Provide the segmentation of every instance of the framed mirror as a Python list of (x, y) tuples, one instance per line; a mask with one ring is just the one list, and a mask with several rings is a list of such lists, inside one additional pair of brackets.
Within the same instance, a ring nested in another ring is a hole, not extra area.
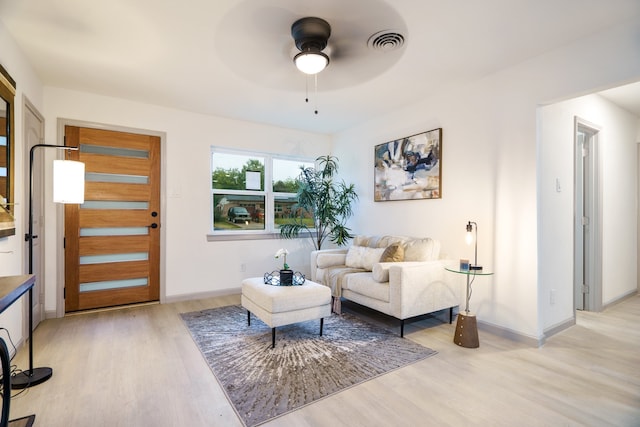
[(14, 126), (14, 102), (16, 90), (16, 86), (15, 82), (4, 68), (0, 64), (0, 237), (15, 235), (14, 204), (14, 178), (15, 174), (14, 167), (14, 135), (15, 131)]

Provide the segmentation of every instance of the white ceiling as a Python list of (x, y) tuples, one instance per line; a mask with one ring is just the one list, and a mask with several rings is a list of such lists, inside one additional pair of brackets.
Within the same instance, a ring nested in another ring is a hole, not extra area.
[[(472, 1), (414, 0), (203, 0), (120, 0), (98, 1), (76, 0), (0, 0), (0, 19), (9, 30), (45, 85), (101, 94), (212, 115), (223, 116), (324, 133), (336, 132), (427, 96), (444, 88), (468, 82), (627, 20), (640, 20), (640, 0), (494, 0)], [(318, 75), (318, 92), (316, 97), (312, 78), (308, 80), (310, 103), (305, 103), (305, 77), (295, 69), (291, 59), (296, 50), (289, 28), (298, 17), (317, 16), (326, 19), (333, 27), (328, 49), (332, 60), (328, 68)], [(376, 31), (395, 29), (407, 38), (401, 50), (383, 53), (367, 49), (367, 38)], [(631, 96), (628, 91), (608, 91), (609, 97), (640, 116), (640, 89)]]
[(640, 82), (631, 84), (610, 89), (605, 91), (599, 92), (600, 95), (608, 99), (623, 108), (633, 113), (640, 118)]

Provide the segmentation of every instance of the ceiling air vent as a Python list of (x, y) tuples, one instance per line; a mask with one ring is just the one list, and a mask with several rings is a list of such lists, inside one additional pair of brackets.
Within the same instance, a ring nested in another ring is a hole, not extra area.
[(367, 43), (369, 47), (374, 50), (379, 51), (386, 52), (398, 49), (404, 45), (405, 39), (404, 35), (403, 35), (397, 31), (391, 30), (385, 30), (376, 33), (372, 35), (369, 39)]

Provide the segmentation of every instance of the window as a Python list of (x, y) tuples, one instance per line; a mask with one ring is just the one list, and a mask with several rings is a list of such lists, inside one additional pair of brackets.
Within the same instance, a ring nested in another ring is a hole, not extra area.
[(260, 233), (265, 234), (277, 232), (280, 225), (288, 222), (297, 215), (296, 204), (297, 179), (302, 168), (314, 167), (314, 160), (306, 158), (297, 158), (265, 153), (244, 152), (216, 147), (211, 148), (211, 231), (213, 235), (253, 234)]

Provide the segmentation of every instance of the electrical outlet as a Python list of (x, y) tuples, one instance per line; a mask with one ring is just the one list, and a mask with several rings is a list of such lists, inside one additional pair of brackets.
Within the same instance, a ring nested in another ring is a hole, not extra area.
[(245, 263), (241, 263), (240, 266), (240, 272), (246, 272), (246, 265)]

